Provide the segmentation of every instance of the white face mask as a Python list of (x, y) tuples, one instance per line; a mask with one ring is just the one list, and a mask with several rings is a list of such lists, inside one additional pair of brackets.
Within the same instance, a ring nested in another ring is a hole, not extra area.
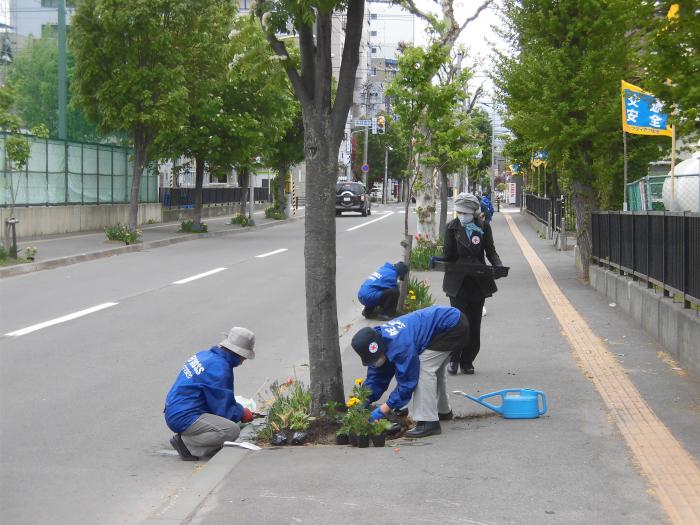
[(459, 213), (458, 216), (460, 223), (464, 226), (474, 221), (474, 214), (475, 213), (472, 212), (468, 213)]

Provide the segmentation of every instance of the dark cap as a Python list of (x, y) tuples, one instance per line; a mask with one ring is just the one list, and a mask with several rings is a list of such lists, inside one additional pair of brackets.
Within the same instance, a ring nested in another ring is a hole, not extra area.
[(398, 273), (398, 278), (403, 281), (406, 275), (409, 271), (409, 267), (405, 262), (401, 261), (400, 261), (395, 264), (394, 263), (394, 267)]
[(385, 344), (383, 339), (372, 327), (364, 327), (357, 332), (353, 337), (351, 345), (356, 352), (361, 358), (363, 366), (368, 366), (378, 359), (383, 353), (385, 349)]

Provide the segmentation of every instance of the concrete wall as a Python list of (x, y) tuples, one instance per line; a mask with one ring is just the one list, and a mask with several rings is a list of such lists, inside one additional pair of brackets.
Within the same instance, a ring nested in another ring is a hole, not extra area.
[(616, 303), (619, 308), (626, 312), (650, 334), (655, 338), (684, 366), (700, 376), (700, 316), (695, 310), (683, 308), (682, 304), (674, 303), (672, 299), (646, 287), (645, 283), (638, 282), (627, 276), (622, 276), (615, 272), (596, 265), (591, 265), (589, 271), (590, 285)]
[[(105, 204), (99, 205), (43, 206), (19, 207), (14, 208), (12, 216), (20, 221), (17, 227), (17, 235), (19, 239), (28, 238), (44, 235), (97, 230), (120, 223), (124, 224), (128, 223), (128, 204)], [(138, 219), (140, 225), (150, 220), (162, 222), (161, 203), (139, 204)], [(0, 208), (0, 224), (4, 224), (6, 219), (10, 217), (9, 208)], [(0, 236), (4, 235), (4, 228), (0, 228)]]
[[(221, 205), (203, 206), (202, 211), (202, 218), (215, 217), (245, 213), (240, 204), (231, 204), (227, 205)], [(166, 208), (162, 212), (162, 222), (171, 222), (175, 221), (179, 222), (185, 220), (192, 220), (195, 211), (191, 208), (174, 208), (170, 209)], [(259, 210), (271, 207), (272, 203), (254, 203), (254, 210)]]

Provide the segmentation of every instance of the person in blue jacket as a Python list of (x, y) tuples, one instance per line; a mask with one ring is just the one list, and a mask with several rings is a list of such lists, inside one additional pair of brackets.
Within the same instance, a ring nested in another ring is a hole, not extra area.
[(164, 411), (166, 424), (176, 434), (170, 439), (170, 443), (183, 460), (192, 461), (212, 454), (220, 449), (225, 441), (235, 441), (240, 433), (239, 422), (249, 422), (253, 420), (253, 413), (235, 401), (233, 369), (241, 364), (247, 359), (254, 359), (255, 355), (254, 349), (255, 337), (252, 331), (241, 327), (233, 327), (226, 338), (214, 347), (197, 353), (189, 358), (180, 371), (166, 399)]
[(399, 292), (397, 280), (403, 280), (409, 271), (409, 266), (403, 262), (398, 262), (394, 264), (387, 262), (370, 275), (362, 284), (358, 292), (358, 300), (364, 307), (362, 315), (367, 318), (374, 318), (376, 307), (381, 307), (379, 314), (375, 317), (380, 320), (388, 320), (395, 317), (399, 296)]
[(481, 211), (484, 215), (484, 222), (488, 225), (491, 221), (494, 213), (494, 209), (492, 204), (490, 200), (488, 192), (486, 192), (482, 195), (480, 205)]
[(391, 411), (397, 412), (406, 407), (413, 396), (412, 417), (417, 422), (416, 427), (406, 432), (405, 437), (418, 438), (441, 433), (440, 420), (448, 420), (453, 417), (446, 389), (446, 366), (453, 352), (462, 350), (468, 340), (469, 326), (466, 316), (456, 308), (444, 306), (431, 306), (399, 317), (380, 326), (363, 328), (354, 335), (351, 344), (360, 357), (364, 366), (369, 366), (364, 386), (370, 390), (369, 403), (378, 400), (388, 388), (392, 378), (396, 378), (396, 387), (385, 402), (374, 409), (371, 416), (372, 421), (383, 418)]

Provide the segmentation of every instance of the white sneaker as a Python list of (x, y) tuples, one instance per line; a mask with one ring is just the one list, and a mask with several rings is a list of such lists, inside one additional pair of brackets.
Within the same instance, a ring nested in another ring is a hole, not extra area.
[(487, 314), (487, 312), (485, 307), (486, 306), (482, 307), (482, 317), (486, 316)]

